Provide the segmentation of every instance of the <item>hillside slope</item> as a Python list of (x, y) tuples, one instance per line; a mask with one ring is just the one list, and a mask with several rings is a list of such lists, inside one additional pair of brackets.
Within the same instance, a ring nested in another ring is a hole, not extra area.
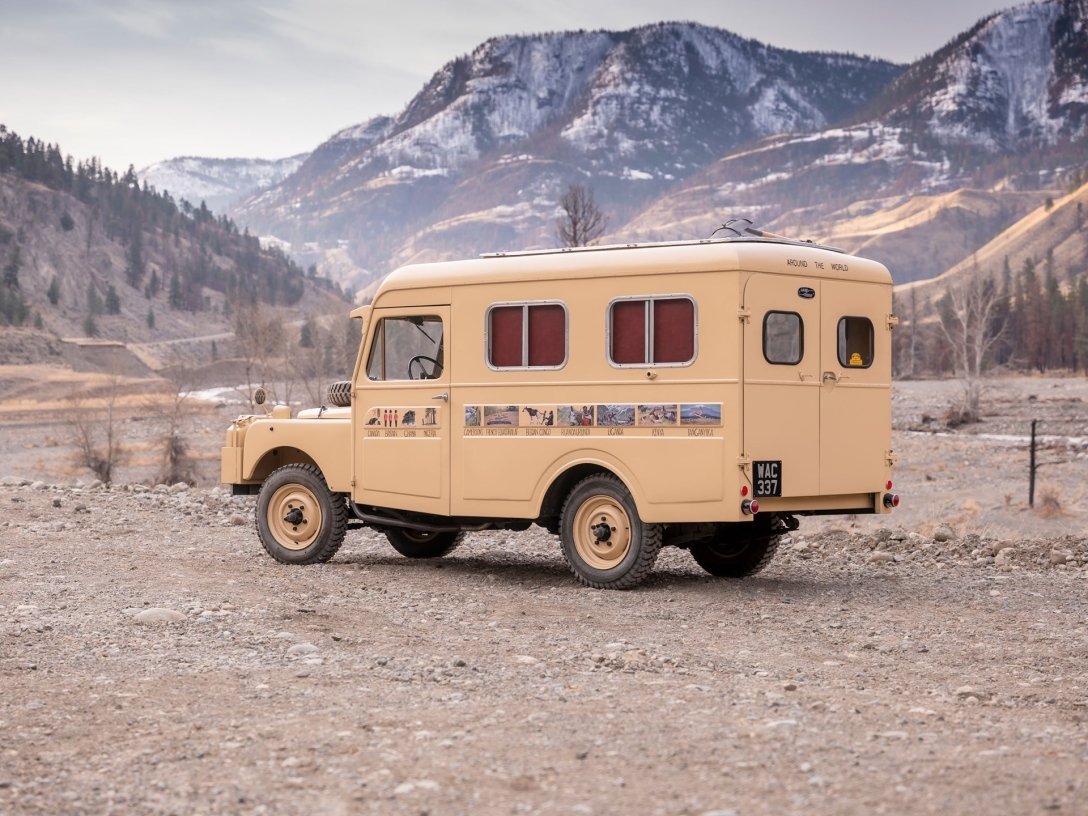
[(139, 186), (131, 169), (122, 177), (93, 161), (74, 163), (56, 147), (0, 129), (0, 265), (4, 272), (0, 287), (0, 323), (35, 326), (61, 337), (89, 335), (124, 341), (156, 341), (226, 331), (235, 312), (258, 302), (287, 309), (299, 315), (347, 309), (341, 292), (331, 282), (306, 273), (282, 253), (262, 249), (255, 237), (240, 233), (229, 219), (214, 216), (207, 210), (175, 205), (171, 199)]

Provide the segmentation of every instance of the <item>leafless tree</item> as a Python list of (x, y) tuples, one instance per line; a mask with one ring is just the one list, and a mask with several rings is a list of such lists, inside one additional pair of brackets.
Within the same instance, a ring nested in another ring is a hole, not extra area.
[[(236, 312), (234, 331), (239, 351), (244, 363), (246, 377), (247, 399), (251, 399), (254, 385), (267, 385), (271, 374), (270, 362), (284, 355), (287, 334), (280, 316), (266, 311), (259, 303), (240, 308)], [(251, 409), (256, 407), (251, 404)]]
[(956, 376), (961, 379), (963, 387), (963, 399), (958, 418), (960, 422), (973, 422), (979, 419), (984, 376), (989, 360), (989, 353), (1004, 331), (1005, 325), (997, 325), (996, 316), (1001, 297), (994, 282), (975, 272), (968, 280), (950, 287), (939, 303), (939, 328), (951, 354)]
[(559, 203), (562, 213), (556, 223), (556, 235), (560, 245), (570, 247), (591, 245), (602, 236), (607, 226), (607, 220), (595, 201), (592, 190), (581, 185), (571, 183), (561, 198)]
[[(164, 416), (165, 426), (162, 437), (163, 455), (161, 470), (157, 478), (160, 483), (171, 484), (179, 482), (187, 482), (191, 484), (195, 482), (194, 464), (189, 451), (189, 447), (182, 433), (182, 426), (185, 414), (188, 409), (188, 399), (193, 390), (188, 374), (184, 368), (178, 367), (166, 372), (168, 406)], [(155, 405), (156, 413), (162, 414), (160, 405)]]
[(73, 430), (78, 464), (88, 468), (104, 483), (111, 483), (113, 470), (123, 459), (125, 453), (119, 434), (117, 403), (119, 395), (119, 381), (113, 378), (100, 405), (83, 396), (77, 396), (70, 399), (69, 423)]

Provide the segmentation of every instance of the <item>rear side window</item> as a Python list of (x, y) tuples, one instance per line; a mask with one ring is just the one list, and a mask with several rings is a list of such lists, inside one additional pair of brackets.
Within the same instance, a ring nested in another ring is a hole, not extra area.
[(804, 352), (803, 322), (800, 315), (793, 312), (771, 311), (766, 314), (763, 321), (763, 354), (768, 363), (779, 365), (796, 365), (802, 360)]
[(567, 347), (567, 317), (565, 308), (559, 303), (537, 303), (533, 304), (506, 304), (489, 308), (487, 319), (487, 360), (490, 367), (501, 369), (534, 368), (559, 368), (565, 364)]
[(867, 368), (871, 366), (874, 358), (874, 332), (872, 322), (867, 318), (863, 317), (847, 316), (839, 319), (837, 334), (837, 346), (838, 360), (841, 366), (848, 368)]
[(696, 321), (694, 300), (686, 297), (657, 297), (617, 300), (610, 304), (608, 329), (609, 335), (609, 358), (611, 363), (618, 366), (639, 365), (686, 365), (694, 361), (696, 350)]

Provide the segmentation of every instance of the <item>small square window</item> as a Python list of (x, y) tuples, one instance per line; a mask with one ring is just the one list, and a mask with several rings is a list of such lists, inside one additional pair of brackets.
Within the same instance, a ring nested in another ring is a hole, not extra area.
[(493, 306), (489, 311), (487, 319), (487, 363), (494, 368), (561, 368), (566, 361), (567, 329), (566, 309), (560, 304), (546, 303)]
[(685, 365), (694, 361), (696, 350), (696, 325), (694, 301), (689, 297), (656, 297), (617, 300), (609, 306), (609, 354), (613, 365)]
[(763, 321), (763, 351), (765, 359), (771, 364), (780, 365), (796, 365), (802, 360), (804, 352), (803, 322), (800, 315), (793, 312), (771, 311), (766, 314)]
[(838, 324), (837, 341), (838, 360), (841, 366), (848, 368), (867, 368), (871, 366), (874, 358), (874, 335), (873, 324), (868, 318), (848, 316), (840, 319)]

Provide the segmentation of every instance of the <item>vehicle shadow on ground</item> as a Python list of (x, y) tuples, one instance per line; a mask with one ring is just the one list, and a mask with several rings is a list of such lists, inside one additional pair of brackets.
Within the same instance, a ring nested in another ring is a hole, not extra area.
[[(560, 556), (551, 557), (497, 552), (484, 555), (454, 553), (441, 559), (409, 559), (399, 555), (371, 552), (341, 553), (329, 566), (376, 569), (407, 577), (442, 571), (469, 585), (483, 583), (513, 586), (581, 588), (580, 584)], [(806, 597), (840, 591), (851, 592), (863, 581), (874, 583), (875, 576), (833, 578), (808, 576), (787, 567), (788, 571), (772, 566), (767, 571), (743, 579), (723, 578), (708, 575), (694, 566), (690, 569), (674, 565), (659, 565), (635, 591), (639, 594), (664, 591), (727, 591), (736, 596), (789, 596)]]

